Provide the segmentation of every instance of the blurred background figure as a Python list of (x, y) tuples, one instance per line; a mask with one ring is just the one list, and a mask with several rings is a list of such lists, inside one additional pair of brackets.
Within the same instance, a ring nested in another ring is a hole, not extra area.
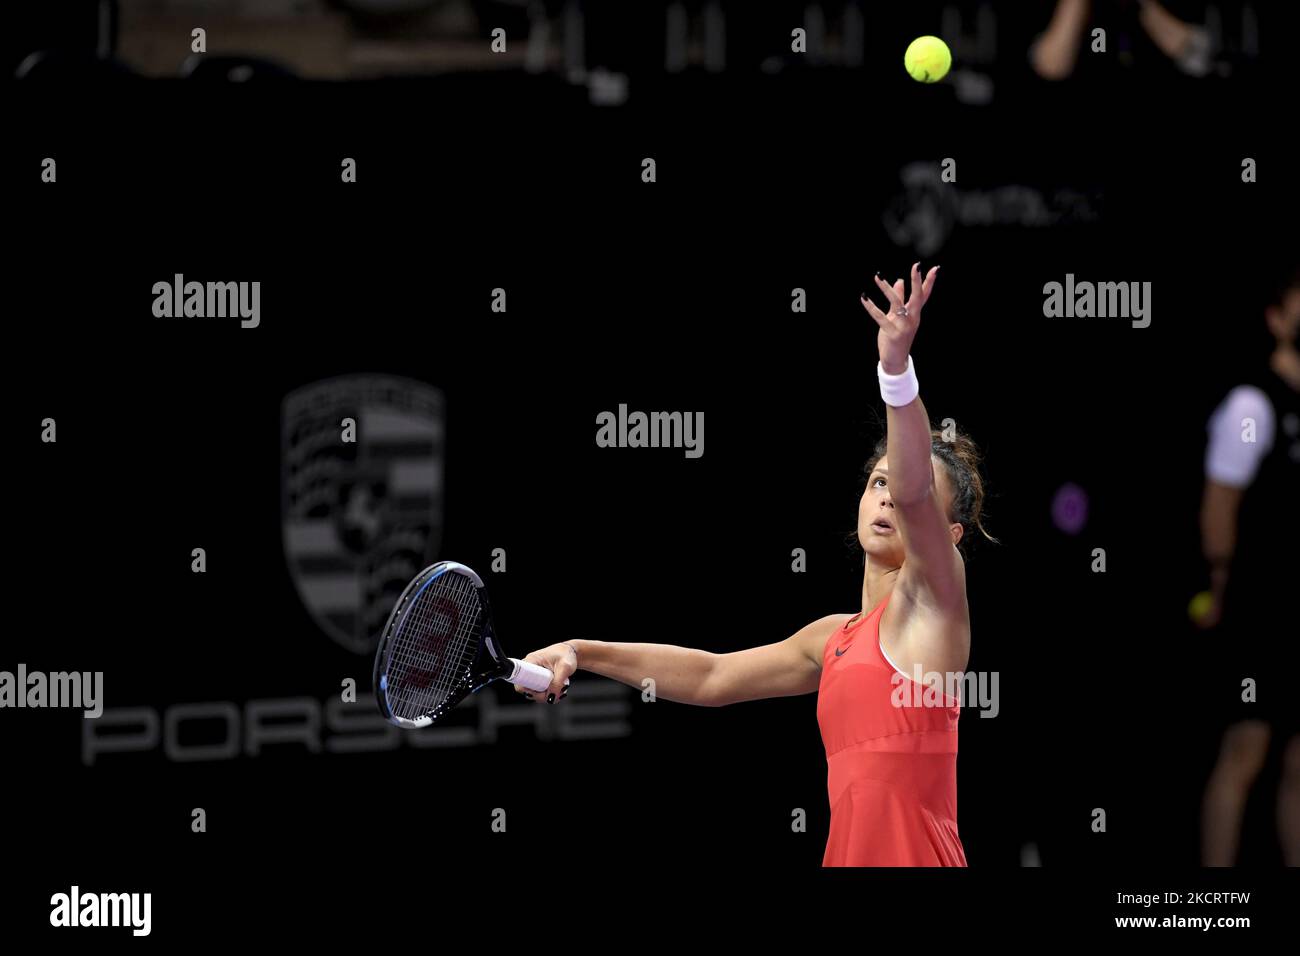
[[(1205, 76), (1214, 67), (1217, 45), (1206, 27), (1182, 19), (1154, 0), (1058, 0), (1049, 25), (1030, 47), (1030, 63), (1037, 74), (1047, 80), (1063, 80), (1074, 73), (1081, 57), (1095, 56), (1124, 67), (1139, 66), (1152, 60), (1166, 60), (1183, 73), (1193, 76)], [(1091, 55), (1092, 30), (1100, 27), (1107, 31), (1107, 53)]]
[[(574, 0), (64, 0), (8, 4), (0, 44), (3, 75), (23, 79), (77, 80), (120, 76), (241, 82), (286, 79), (349, 81), (470, 76), (478, 80), (542, 76), (586, 89), (593, 104), (618, 106), (630, 100), (629, 86), (703, 74), (750, 78), (792, 72), (843, 84), (846, 74), (861, 73), (906, 87), (901, 57), (909, 41), (925, 31), (944, 36), (953, 52), (953, 69), (942, 85), (962, 104), (986, 106), (997, 96), (1014, 95), (1032, 73), (1049, 80), (1105, 80), (1119, 74), (1126, 89), (1133, 73), (1222, 78), (1262, 70), (1258, 0), (1059, 0), (1026, 9), (984, 0), (917, 0), (908, 4), (873, 4), (865, 0), (652, 0), (624, 4)], [(1270, 37), (1288, 37), (1283, 20), (1292, 5), (1260, 5), (1268, 13)], [(1092, 28), (1106, 29), (1107, 52), (1090, 53)], [(791, 31), (799, 27), (807, 48), (792, 51)], [(194, 31), (203, 30), (202, 50), (195, 47)]]
[[(1300, 541), (1300, 386), (1300, 272), (1298, 268), (1275, 287), (1263, 314), (1273, 347), (1220, 403), (1210, 418), (1200, 522), (1203, 555), (1209, 567), (1210, 599), (1194, 617), (1196, 624), (1214, 635), (1203, 655), (1203, 666), (1214, 673), (1214, 698), (1231, 704), (1217, 759), (1204, 795), (1202, 815), (1202, 863), (1225, 867), (1237, 863), (1248, 799), (1271, 754), (1282, 754), (1275, 823), (1285, 864), (1300, 865), (1300, 742), (1293, 702), (1297, 658), (1294, 616), (1296, 573), (1295, 549)], [(1255, 681), (1257, 700), (1243, 700), (1243, 680)]]
[[(58, 4), (22, 4), (6, 14), (6, 29), (0, 48), (9, 75), (22, 79), (37, 77), (33, 64), (17, 68), (32, 55), (46, 77), (75, 79), (106, 64), (146, 77), (232, 80), (238, 82), (261, 78), (364, 79), (379, 76), (410, 75), (555, 65), (562, 30), (548, 30), (552, 20), (563, 22), (561, 4), (539, 0), (63, 0)], [(487, 48), (492, 29), (504, 29), (511, 43), (498, 54)], [(196, 28), (205, 31), (202, 53), (192, 47)]]

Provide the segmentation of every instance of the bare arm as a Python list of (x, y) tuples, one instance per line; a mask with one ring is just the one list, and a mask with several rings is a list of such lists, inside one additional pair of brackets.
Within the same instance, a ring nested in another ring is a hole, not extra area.
[[(898, 585), (908, 604), (945, 618), (965, 614), (965, 580), (960, 556), (954, 545), (950, 523), (936, 483), (932, 459), (930, 426), (927, 412), (919, 396), (901, 408), (887, 404), (887, 455), (889, 463), (888, 487), (906, 556)], [(880, 328), (878, 339), (881, 366), (886, 373), (896, 375), (906, 371), (911, 345), (919, 326), (921, 311), (933, 288), (938, 267), (933, 267), (922, 282), (918, 262), (911, 269), (911, 295), (904, 304), (902, 279), (891, 285), (877, 277), (876, 282), (889, 300), (889, 313), (884, 313), (869, 300), (862, 300)]]
[(707, 685), (707, 697), (717, 706), (751, 700), (814, 693), (819, 687), (823, 654), (827, 640), (836, 629), (852, 616), (847, 614), (836, 614), (814, 621), (782, 642), (717, 656), (717, 664)]
[[(1212, 628), (1220, 622), (1231, 568), (1237, 545), (1239, 511), (1246, 489), (1254, 480), (1262, 459), (1272, 447), (1275, 430), (1275, 415), (1267, 396), (1253, 386), (1245, 385), (1233, 389), (1210, 417), (1205, 464), (1205, 481), (1200, 512), (1201, 550), (1209, 566), (1212, 600), (1210, 608), (1195, 621), (1199, 627)], [(1250, 442), (1241, 430), (1249, 420), (1255, 423), (1257, 432)]]
[[(722, 706), (743, 701), (816, 692), (819, 683), (822, 651), (833, 630), (850, 617), (842, 614), (825, 617), (806, 626), (791, 637), (777, 643), (724, 654), (664, 644), (573, 640), (566, 643), (576, 652), (576, 667), (621, 682), (642, 691), (645, 687), (644, 681), (651, 678), (657, 698), (701, 706)], [(547, 666), (550, 648), (529, 655), (526, 659)]]
[(1221, 608), (1229, 577), (1230, 565), (1236, 549), (1238, 517), (1244, 490), (1207, 479), (1204, 489), (1200, 514), (1200, 524), (1203, 555), (1210, 567), (1211, 590), (1214, 600), (1213, 618), (1206, 620), (1204, 624), (1216, 623)]
[(1144, 0), (1140, 4), (1140, 21), (1155, 44), (1171, 59), (1178, 60), (1183, 56), (1194, 37), (1196, 30), (1192, 25), (1176, 17), (1153, 0)]
[(566, 642), (576, 650), (577, 669), (585, 670), (614, 680), (640, 690), (645, 690), (644, 680), (653, 679), (656, 697), (683, 703), (705, 705), (705, 686), (714, 667), (716, 655), (708, 651), (666, 644), (620, 642), (576, 639)]
[(927, 413), (919, 396), (905, 407), (887, 406), (887, 453), (890, 465), (888, 483), (905, 555), (905, 561), (898, 585), (913, 603), (939, 614), (955, 613), (964, 601), (964, 576), (960, 556), (953, 543), (948, 519), (936, 484), (931, 456), (931, 433)]
[(1033, 69), (1042, 77), (1049, 80), (1059, 80), (1068, 77), (1074, 70), (1086, 26), (1091, 12), (1089, 0), (1060, 0), (1047, 29), (1034, 42), (1030, 58)]

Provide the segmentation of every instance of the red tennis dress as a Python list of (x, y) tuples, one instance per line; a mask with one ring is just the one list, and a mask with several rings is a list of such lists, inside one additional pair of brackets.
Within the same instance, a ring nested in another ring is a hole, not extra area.
[[(869, 615), (834, 631), (824, 648), (817, 714), (827, 758), (831, 822), (822, 866), (967, 866), (957, 827), (956, 780), (960, 703), (945, 696), (939, 705), (925, 706), (911, 692), (922, 688), (898, 673), (882, 652), (878, 632), (887, 597)], [(896, 706), (894, 699), (904, 695), (903, 706)]]

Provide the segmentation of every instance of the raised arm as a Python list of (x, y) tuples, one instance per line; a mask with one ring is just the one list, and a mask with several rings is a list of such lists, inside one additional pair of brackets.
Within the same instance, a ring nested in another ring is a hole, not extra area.
[[(953, 540), (951, 523), (937, 485), (931, 454), (931, 431), (928, 414), (918, 394), (902, 406), (887, 404), (887, 485), (897, 519), (906, 559), (897, 584), (909, 600), (942, 614), (957, 614), (964, 606), (964, 570)], [(875, 281), (890, 303), (887, 314), (864, 296), (862, 302), (879, 327), (878, 344), (881, 370), (888, 376), (900, 376), (909, 370), (911, 347), (920, 323), (921, 311), (932, 290), (939, 266), (933, 267), (922, 281), (918, 262), (911, 269), (911, 295), (904, 302), (904, 283), (898, 279), (892, 286), (877, 276)]]

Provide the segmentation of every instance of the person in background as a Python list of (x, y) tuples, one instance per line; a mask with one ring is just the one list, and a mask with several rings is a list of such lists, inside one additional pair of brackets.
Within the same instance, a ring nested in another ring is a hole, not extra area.
[[(1271, 742), (1282, 749), (1282, 773), (1276, 808), (1277, 831), (1285, 865), (1300, 866), (1300, 738), (1295, 717), (1296, 633), (1296, 547), (1300, 545), (1300, 350), (1300, 272), (1299, 268), (1275, 288), (1263, 316), (1274, 345), (1266, 363), (1229, 392), (1210, 417), (1200, 521), (1203, 556), (1209, 568), (1211, 602), (1195, 623), (1217, 638), (1204, 654), (1206, 668), (1225, 677), (1214, 693), (1232, 706), (1215, 765), (1205, 790), (1202, 811), (1202, 863), (1208, 866), (1231, 866), (1237, 861), (1247, 797), (1265, 765)], [(1242, 681), (1253, 679), (1257, 699), (1249, 700)]]
[(1094, 18), (1093, 0), (1058, 0), (1048, 26), (1031, 45), (1029, 58), (1032, 67), (1039, 76), (1048, 80), (1062, 80), (1074, 74), (1080, 56), (1091, 42), (1091, 27), (1107, 28), (1107, 53), (1122, 62), (1131, 54), (1130, 48), (1143, 34), (1180, 72), (1199, 77), (1211, 71), (1214, 49), (1210, 34), (1204, 28), (1184, 21), (1153, 0), (1109, 0)]

